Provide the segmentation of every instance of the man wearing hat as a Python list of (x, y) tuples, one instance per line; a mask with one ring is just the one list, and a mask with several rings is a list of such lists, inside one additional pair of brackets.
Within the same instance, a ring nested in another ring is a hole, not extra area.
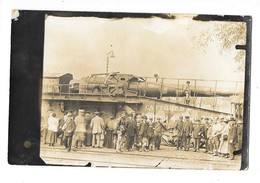
[(177, 119), (174, 127), (177, 131), (177, 144), (176, 146), (178, 151), (180, 147), (181, 149), (182, 147), (182, 137), (183, 121), (183, 116), (181, 115), (180, 114), (179, 119)]
[(134, 139), (136, 132), (137, 124), (135, 118), (135, 112), (132, 112), (128, 118), (127, 120), (126, 127), (126, 151), (132, 151), (132, 148), (134, 144)]
[(83, 109), (79, 109), (79, 114), (80, 115), (76, 116), (75, 121), (76, 126), (75, 133), (75, 148), (78, 148), (78, 144), (81, 148), (85, 140), (86, 130), (86, 123), (85, 110)]
[(90, 111), (86, 111), (85, 115), (86, 119), (86, 138), (85, 145), (89, 147), (90, 146), (92, 145), (92, 129), (90, 125), (91, 123), (92, 117)]
[(75, 123), (73, 119), (73, 115), (72, 112), (68, 112), (67, 117), (65, 123), (62, 128), (62, 129), (64, 132), (64, 145), (68, 152), (71, 151), (72, 142), (72, 138), (75, 130), (76, 128), (76, 127)]
[(233, 154), (235, 150), (236, 145), (238, 141), (237, 128), (236, 124), (235, 124), (236, 122), (234, 118), (231, 118), (229, 121), (229, 128), (228, 139), (229, 155), (231, 160), (234, 160), (234, 154)]
[(192, 125), (193, 137), (195, 142), (194, 147), (194, 152), (199, 152), (200, 141), (202, 137), (203, 133), (203, 128), (200, 123), (200, 120), (198, 119), (196, 119), (194, 124)]
[(97, 147), (99, 148), (103, 146), (104, 145), (100, 143), (100, 141), (101, 135), (104, 129), (104, 120), (100, 117), (100, 113), (97, 111), (95, 112), (95, 116), (96, 117), (92, 118), (90, 126), (91, 126), (92, 130), (92, 136), (93, 134), (92, 141), (92, 147), (98, 146)]
[(157, 117), (157, 119), (154, 123), (154, 131), (155, 145), (155, 149), (160, 150), (161, 141), (162, 135), (164, 130), (166, 130), (166, 127), (162, 124), (161, 119), (160, 117)]
[(192, 132), (192, 124), (190, 120), (190, 117), (189, 116), (185, 116), (185, 118), (182, 131), (182, 138), (184, 149), (185, 151), (189, 151), (190, 144), (190, 140)]

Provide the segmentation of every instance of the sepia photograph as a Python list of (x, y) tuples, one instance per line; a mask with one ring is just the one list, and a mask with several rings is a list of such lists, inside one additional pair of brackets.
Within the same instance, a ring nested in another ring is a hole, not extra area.
[(46, 164), (55, 165), (67, 165), (101, 167), (150, 168), (171, 169), (226, 170), (242, 170), (243, 156), (247, 157), (248, 146), (243, 139), (249, 134), (242, 128), (250, 122), (244, 116), (246, 84), (246, 66), (249, 62), (250, 52), (248, 45), (251, 38), (250, 17), (179, 14), (95, 13), (85, 16), (73, 16), (68, 12), (53, 14), (45, 13), (44, 34), (43, 70), (41, 97), (41, 122), (40, 157)]

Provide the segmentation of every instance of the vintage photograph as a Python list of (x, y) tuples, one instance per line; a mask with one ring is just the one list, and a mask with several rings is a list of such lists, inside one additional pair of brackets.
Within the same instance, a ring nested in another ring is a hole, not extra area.
[(245, 82), (247, 55), (247, 41), (249, 33), (247, 22), (241, 17), (237, 16), (226, 19), (222, 16), (179, 14), (126, 14), (114, 13), (110, 16), (104, 16), (100, 13), (95, 16), (57, 16), (46, 14), (44, 26), (44, 48), (42, 90), (41, 111), (41, 124), (40, 157), (46, 164), (59, 165), (72, 165), (102, 167), (152, 168), (227, 170), (241, 170), (243, 148), (247, 148), (243, 141), (243, 127), (248, 121), (244, 120)]

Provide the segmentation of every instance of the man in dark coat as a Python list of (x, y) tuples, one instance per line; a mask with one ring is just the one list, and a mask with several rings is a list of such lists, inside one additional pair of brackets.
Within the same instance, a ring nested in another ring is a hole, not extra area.
[(229, 122), (230, 127), (229, 129), (228, 138), (229, 155), (231, 160), (234, 160), (234, 154), (233, 154), (235, 150), (236, 145), (238, 141), (238, 132), (236, 124), (235, 124), (236, 122), (234, 118), (231, 118)]
[(194, 142), (195, 140), (194, 148), (194, 152), (199, 152), (200, 141), (203, 133), (203, 129), (200, 123), (200, 120), (198, 119), (196, 119), (195, 122), (192, 127)]
[(85, 145), (88, 146), (92, 146), (92, 129), (90, 125), (91, 124), (92, 116), (91, 116), (89, 111), (87, 111), (86, 114), (86, 136)]
[(185, 120), (183, 125), (182, 134), (182, 140), (185, 152), (186, 151), (190, 150), (189, 149), (190, 143), (190, 139), (192, 131), (192, 124), (190, 120), (190, 117), (189, 116), (185, 116)]
[(177, 119), (174, 127), (177, 131), (177, 149), (178, 151), (180, 147), (181, 149), (183, 145), (182, 141), (182, 137), (183, 123), (183, 116), (179, 116), (179, 117), (178, 121)]
[(126, 129), (126, 151), (132, 151), (132, 149), (134, 142), (134, 138), (136, 133), (136, 129), (137, 125), (135, 120), (134, 117), (135, 117), (134, 114), (136, 113), (131, 113), (128, 119), (127, 118)]
[(67, 115), (67, 118), (63, 127), (62, 128), (63, 132), (64, 130), (64, 143), (65, 147), (69, 153), (70, 150), (71, 151), (72, 142), (72, 138), (75, 130), (76, 128), (76, 127), (73, 117), (73, 115), (70, 111)]
[(155, 123), (154, 126), (155, 126), (154, 129), (155, 145), (155, 149), (160, 150), (160, 147), (162, 135), (165, 130), (167, 130), (163, 123), (161, 122), (161, 118), (159, 117), (158, 116), (157, 121), (153, 122)]
[(205, 141), (205, 152), (206, 154), (209, 150), (209, 137), (207, 136), (210, 124), (209, 123), (209, 118), (205, 118), (201, 120), (204, 120), (203, 128), (203, 132)]
[(147, 152), (149, 147), (148, 146), (148, 132), (149, 122), (147, 120), (147, 116), (142, 116), (142, 123), (140, 125), (139, 135), (141, 136), (142, 140), (142, 149), (138, 150), (140, 151), (144, 151), (143, 150), (146, 152)]

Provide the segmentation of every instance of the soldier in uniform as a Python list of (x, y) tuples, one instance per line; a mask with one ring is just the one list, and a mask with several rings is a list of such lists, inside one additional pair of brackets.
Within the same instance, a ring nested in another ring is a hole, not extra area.
[(182, 137), (183, 123), (183, 117), (182, 115), (178, 117), (180, 118), (178, 119), (177, 119), (174, 127), (177, 131), (177, 144), (176, 146), (178, 151), (180, 147), (181, 149), (183, 145), (182, 141)]
[(192, 124), (190, 120), (190, 117), (189, 116), (185, 116), (185, 119), (183, 124), (182, 135), (182, 140), (184, 148), (185, 151), (189, 151), (190, 143), (190, 139), (192, 131)]

